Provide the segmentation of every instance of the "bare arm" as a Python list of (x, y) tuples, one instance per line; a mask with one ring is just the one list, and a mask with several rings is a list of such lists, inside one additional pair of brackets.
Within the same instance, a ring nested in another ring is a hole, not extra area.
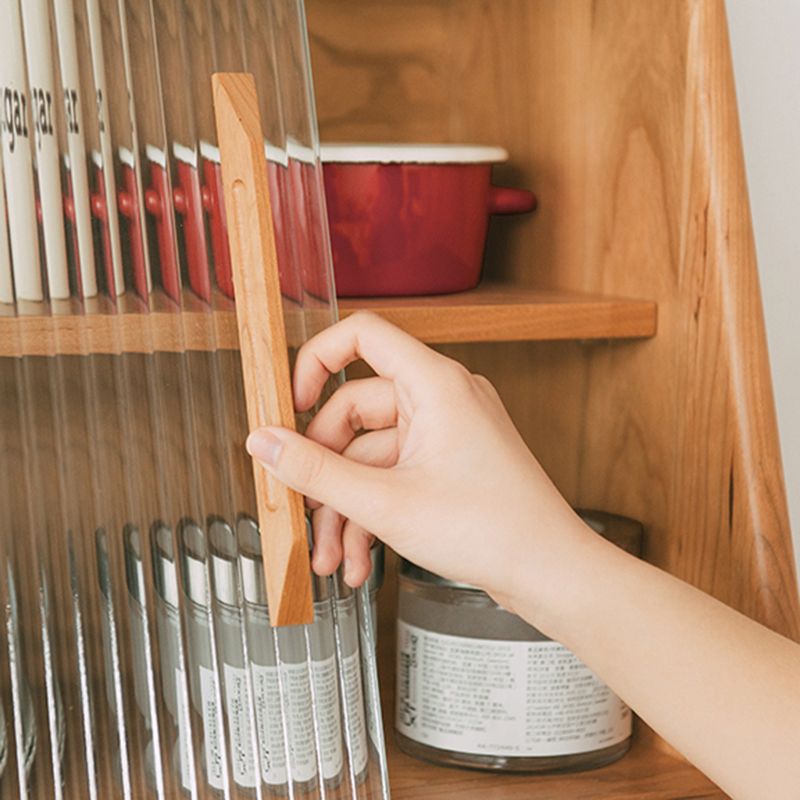
[(800, 647), (672, 576), (632, 557), (598, 537), (575, 557), (559, 585), (550, 584), (551, 598), (519, 596), (514, 609), (522, 616), (543, 623), (551, 635), (568, 646), (597, 672), (645, 721), (734, 798), (797, 798), (800, 794)]
[(405, 557), (436, 573), (480, 587), (553, 638), (561, 641), (593, 668), (639, 715), (734, 798), (779, 800), (800, 797), (800, 646), (778, 636), (681, 581), (624, 553), (595, 534), (574, 514), (527, 449), (490, 384), (371, 315), (358, 314), (315, 337), (298, 354), (295, 376), (295, 401), (300, 411), (314, 404), (328, 375), (361, 357), (375, 369), (378, 377), (347, 383), (324, 405), (303, 437), (279, 428), (253, 433), (247, 446), (277, 477), (307, 495), (315, 508), (315, 570), (328, 575), (344, 558), (346, 579), (353, 585), (363, 582), (369, 569), (368, 546), (373, 532)]

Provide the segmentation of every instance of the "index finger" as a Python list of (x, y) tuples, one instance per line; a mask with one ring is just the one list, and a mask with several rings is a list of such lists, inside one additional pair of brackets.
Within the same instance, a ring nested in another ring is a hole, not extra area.
[(330, 375), (340, 371), (352, 362), (362, 359), (380, 376), (402, 383), (408, 384), (421, 378), (424, 380), (434, 372), (437, 365), (444, 357), (377, 315), (367, 312), (357, 312), (346, 319), (322, 331), (302, 346), (297, 355), (294, 374), (294, 392), (297, 411), (305, 411), (313, 405)]

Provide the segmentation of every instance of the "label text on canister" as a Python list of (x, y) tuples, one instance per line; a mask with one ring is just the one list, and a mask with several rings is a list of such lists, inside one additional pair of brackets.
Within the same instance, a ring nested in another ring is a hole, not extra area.
[(631, 735), (632, 721), (630, 709), (564, 646), (552, 641), (505, 641), (481, 640), (435, 633), (398, 621), (396, 728), (402, 734), (424, 745), (462, 753), (492, 756), (529, 757), (563, 756), (589, 752), (617, 744)]

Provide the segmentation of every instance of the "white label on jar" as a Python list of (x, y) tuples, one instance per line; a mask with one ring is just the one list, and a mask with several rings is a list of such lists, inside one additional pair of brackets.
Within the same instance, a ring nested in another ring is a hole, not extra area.
[(199, 671), (201, 690), (202, 713), (204, 729), (204, 749), (207, 780), (212, 788), (222, 790), (224, 785), (223, 774), (223, 757), (221, 715), (217, 699), (216, 683), (213, 671), (203, 666), (199, 666)]
[(396, 728), (402, 734), (422, 744), (451, 751), (478, 755), (524, 757), (562, 756), (589, 752), (619, 743), (631, 735), (632, 721), (630, 709), (571, 652), (552, 640), (531, 642), (481, 640), (435, 633), (398, 621)]
[[(259, 732), (259, 742), (262, 773), (269, 784), (283, 784), (288, 780), (281, 718), (280, 687), (277, 667), (267, 667), (253, 664), (252, 669), (256, 706), (256, 719)], [(302, 783), (312, 780), (316, 774), (316, 760), (312, 712), (312, 703), (307, 664), (282, 664), (281, 675), (284, 682), (283, 690), (288, 692), (290, 718), (288, 722), (292, 775), (293, 781)]]
[(309, 671), (306, 663), (285, 663), (280, 666), (285, 689), (289, 694), (289, 734), (292, 775), (294, 782), (304, 782), (312, 780), (316, 775), (317, 767), (315, 745), (312, 698)]
[(281, 718), (280, 696), (277, 667), (268, 667), (252, 664), (251, 668), (255, 700), (256, 720), (259, 748), (259, 755), (262, 777), (268, 784), (279, 785), (287, 782), (283, 732)]
[(326, 659), (312, 662), (312, 668), (320, 742), (323, 776), (327, 781), (338, 777), (343, 767), (343, 758), (341, 716), (335, 657), (333, 655)]
[(229, 727), (232, 770), (235, 783), (241, 787), (253, 788), (257, 785), (249, 713), (250, 704), (246, 670), (225, 664), (224, 669), (225, 702)]
[(191, 763), (189, 748), (191, 747), (188, 724), (186, 703), (184, 701), (184, 673), (182, 669), (175, 667), (175, 684), (178, 733), (178, 755), (182, 789), (194, 793), (196, 790), (194, 784), (194, 776)]
[(345, 700), (347, 711), (348, 737), (354, 773), (359, 776), (367, 766), (368, 754), (367, 734), (365, 722), (364, 699), (359, 651), (342, 659), (342, 671), (345, 693)]

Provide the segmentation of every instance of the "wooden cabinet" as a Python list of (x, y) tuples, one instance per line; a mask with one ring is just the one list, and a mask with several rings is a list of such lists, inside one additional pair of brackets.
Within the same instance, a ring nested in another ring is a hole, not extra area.
[[(369, 307), (492, 379), (526, 441), (571, 503), (632, 516), (646, 524), (646, 558), (787, 636), (800, 639), (800, 617), (723, 2), (716, 0), (306, 0), (322, 140), (472, 142), (505, 146), (512, 160), (496, 169), (497, 180), (535, 190), (541, 204), (533, 217), (497, 220), (491, 225), (483, 284), (472, 292), (445, 297), (340, 302), (342, 314)], [(9, 449), (24, 450), (16, 419), (14, 355), (96, 354), (89, 367), (64, 359), (63, 381), (81, 402), (68, 404), (76, 423), (63, 443), (48, 426), (48, 359), (30, 359), (25, 368), (31, 396), (39, 396), (26, 422), (41, 453), (41, 479), (57, 483), (58, 446), (82, 447), (86, 431), (118, 443), (120, 426), (142, 441), (155, 439), (143, 413), (128, 420), (101, 414), (81, 393), (94, 385), (113, 398), (123, 384), (145, 405), (154, 380), (170, 387), (181, 364), (174, 354), (189, 349), (190, 379), (221, 386), (221, 407), (242, 408), (234, 312), (218, 297), (214, 312), (193, 308), (188, 296), (182, 313), (112, 314), (100, 305), (85, 316), (0, 317), (0, 411)], [(394, 585), (390, 576), (381, 601), (381, 662), (393, 792), (395, 798), (712, 798), (722, 793), (642, 724), (630, 754), (614, 765), (589, 773), (546, 777), (496, 775), (435, 767), (400, 754), (391, 742)], [(214, 399), (197, 390), (195, 414), (210, 421), (193, 445), (203, 458), (199, 477), (180, 472), (190, 460), (179, 431), (170, 431), (168, 471), (176, 478), (175, 495), (162, 500), (165, 509), (182, 515), (187, 481), (199, 479), (210, 492), (209, 505), (235, 513), (252, 506), (248, 461), (241, 447), (219, 456), (212, 441)], [(111, 457), (93, 468), (145, 499), (160, 496), (156, 456), (143, 447), (142, 470), (132, 481)], [(22, 530), (29, 514), (8, 480), (0, 489)], [(187, 400), (176, 390), (162, 412), (179, 419)], [(53, 628), (69, 618), (68, 609), (55, 608)], [(87, 513), (78, 498), (66, 497), (77, 516)], [(35, 536), (54, 548), (43, 524)], [(114, 356), (155, 352), (152, 367), (137, 355)], [(219, 488), (222, 473), (231, 475), (231, 488)], [(242, 417), (236, 436), (239, 445), (246, 436)], [(80, 702), (74, 686), (64, 703)], [(111, 786), (111, 765), (99, 769)], [(78, 723), (67, 735), (80, 742)]]
[[(566, 496), (575, 504), (622, 513), (644, 521), (647, 532), (646, 558), (782, 633), (798, 638), (800, 620), (726, 24), (722, 0), (652, 0), (646, 3), (603, 0), (307, 0), (320, 132), (323, 141), (459, 141), (503, 145), (512, 155), (508, 165), (495, 169), (499, 180), (535, 190), (541, 203), (534, 217), (492, 223), (484, 276), (495, 287), (475, 293), (476, 305), (456, 314), (452, 306), (468, 297), (375, 305), (419, 335), (419, 319), (428, 308), (430, 341), (472, 341), (443, 348), (495, 382), (522, 434)], [(642, 732), (631, 754), (614, 766), (580, 776), (546, 779), (480, 775), (424, 765), (392, 752), (392, 778), (395, 797), (713, 797), (720, 793), (648, 732)], [(541, 305), (528, 315), (525, 298), (541, 291), (583, 294), (571, 320), (554, 335), (540, 335)], [(642, 298), (658, 305), (658, 332), (653, 336), (652, 305), (637, 303), (613, 311), (618, 332), (583, 329), (584, 322), (613, 312), (590, 310), (588, 296)], [(488, 314), (480, 301), (498, 291), (498, 308)], [(383, 641), (392, 636), (390, 607)], [(389, 656), (383, 683), (392, 681)], [(507, 341), (529, 338), (575, 341)]]

